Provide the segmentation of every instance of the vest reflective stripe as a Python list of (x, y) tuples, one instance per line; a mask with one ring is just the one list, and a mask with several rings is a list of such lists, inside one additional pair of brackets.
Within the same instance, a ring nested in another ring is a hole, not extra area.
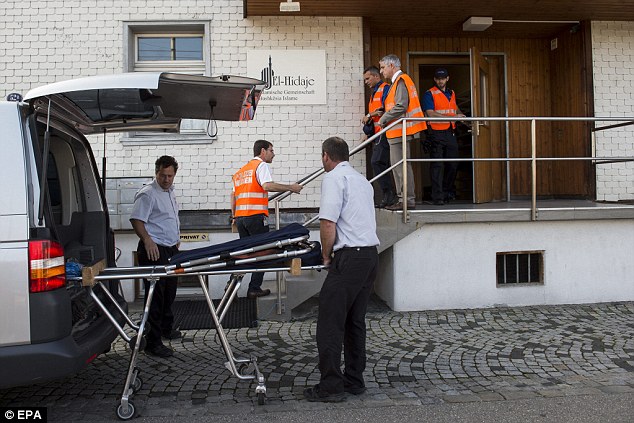
[(254, 192), (247, 193), (243, 193), (236, 196), (236, 199), (241, 198), (239, 199), (246, 198), (268, 198), (268, 194), (266, 191), (262, 193), (252, 193)]
[[(392, 109), (395, 105), (395, 99), (396, 87), (401, 79), (405, 82), (409, 98), (409, 103), (407, 111), (403, 117), (406, 118), (422, 118), (424, 117), (415, 85), (411, 78), (407, 74), (401, 73), (391, 86), (387, 97), (385, 101), (385, 106), (386, 112)], [(426, 129), (428, 125), (423, 121), (407, 121), (406, 126), (406, 135), (412, 135), (418, 133)], [(399, 124), (386, 132), (387, 138), (396, 138), (402, 136), (402, 128)]]
[[(369, 102), (368, 109), (369, 113), (371, 113), (382, 107), (383, 107), (382, 100), (384, 89), (389, 89), (389, 85), (385, 82), (381, 82), (378, 89), (373, 95)], [(373, 116), (372, 119), (374, 123), (374, 132), (376, 133), (380, 132), (381, 129), (378, 123), (380, 119), (380, 116)]]
[[(236, 206), (236, 216), (241, 216), (243, 215), (237, 212), (241, 211), (245, 211), (246, 212), (258, 210), (259, 211), (266, 211), (265, 215), (268, 215), (268, 205), (243, 205), (241, 206)], [(250, 213), (249, 215), (256, 214), (254, 213)], [(263, 214), (261, 213), (256, 213), (259, 214)]]
[[(457, 107), (455, 96), (455, 92), (452, 91), (451, 100), (448, 100), (445, 94), (435, 86), (428, 91), (432, 94), (434, 102), (434, 111), (447, 116), (455, 116), (458, 108)], [(430, 122), (429, 124), (433, 130), (447, 130), (451, 125), (451, 128), (455, 128), (455, 122)]]
[(268, 192), (258, 183), (256, 175), (257, 167), (263, 162), (258, 159), (253, 159), (233, 175), (235, 206), (235, 217), (249, 216), (257, 214), (264, 214), (268, 216)]

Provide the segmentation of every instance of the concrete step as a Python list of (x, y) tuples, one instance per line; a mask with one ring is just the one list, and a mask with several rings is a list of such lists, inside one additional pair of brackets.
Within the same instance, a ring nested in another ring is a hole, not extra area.
[(286, 273), (286, 292), (282, 292), (282, 313), (278, 315), (277, 302), (277, 284), (275, 280), (264, 280), (263, 287), (271, 290), (271, 295), (258, 298), (258, 318), (263, 320), (289, 321), (294, 317), (293, 311), (307, 301), (319, 293), (328, 272), (324, 271), (319, 272), (312, 270), (310, 271), (303, 271), (301, 275), (297, 276), (292, 276)]

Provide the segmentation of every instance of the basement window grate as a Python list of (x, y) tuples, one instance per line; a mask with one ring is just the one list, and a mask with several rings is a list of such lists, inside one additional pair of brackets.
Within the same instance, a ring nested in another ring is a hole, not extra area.
[(497, 280), (497, 285), (512, 285), (532, 283), (536, 283), (543, 284), (543, 251), (526, 251), (522, 252), (500, 252), (496, 253)]

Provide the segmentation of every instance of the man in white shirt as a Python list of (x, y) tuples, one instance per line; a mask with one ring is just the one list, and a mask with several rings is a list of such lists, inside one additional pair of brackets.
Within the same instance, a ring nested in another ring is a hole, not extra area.
[[(365, 316), (369, 299), (378, 268), (378, 250), (379, 240), (376, 234), (376, 226), (372, 187), (365, 177), (352, 168), (349, 163), (349, 149), (347, 143), (339, 137), (330, 137), (322, 145), (322, 162), (327, 174), (323, 177), (320, 209), (319, 213), (323, 263), (330, 266), (327, 276), (319, 295), (319, 309), (316, 338), (319, 355), (320, 382), (316, 385), (305, 389), (303, 394), (310, 402), (340, 402), (346, 399), (345, 393), (360, 395), (366, 391), (363, 375), (366, 364), (366, 335)], [(345, 370), (341, 371), (341, 356), (342, 344), (344, 352)]]
[[(152, 183), (143, 187), (135, 196), (134, 204), (130, 219), (133, 228), (139, 239), (137, 254), (139, 265), (148, 265), (152, 266), (169, 264), (169, 258), (176, 254), (180, 243), (179, 232), (180, 226), (178, 214), (178, 206), (174, 192), (173, 182), (179, 165), (172, 156), (161, 156), (155, 163), (155, 178)], [(172, 311), (172, 305), (176, 296), (177, 282), (175, 278), (162, 278), (156, 283), (148, 316), (149, 330), (146, 336), (147, 343), (145, 351), (149, 354), (164, 358), (172, 356), (173, 351), (162, 343), (161, 338), (176, 339), (181, 337), (181, 333), (173, 328), (174, 317)], [(145, 286), (146, 300), (150, 283), (145, 279)]]

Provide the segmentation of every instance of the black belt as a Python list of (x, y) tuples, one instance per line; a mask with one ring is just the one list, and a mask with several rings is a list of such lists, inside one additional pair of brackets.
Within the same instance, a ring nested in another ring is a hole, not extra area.
[(376, 250), (376, 246), (366, 246), (364, 247), (343, 247), (335, 251), (336, 254), (336, 252), (345, 251), (361, 251), (372, 250), (372, 249)]
[(177, 244), (176, 244), (172, 246), (166, 246), (158, 244), (157, 243), (157, 247), (166, 249), (171, 251), (176, 250), (177, 250)]

